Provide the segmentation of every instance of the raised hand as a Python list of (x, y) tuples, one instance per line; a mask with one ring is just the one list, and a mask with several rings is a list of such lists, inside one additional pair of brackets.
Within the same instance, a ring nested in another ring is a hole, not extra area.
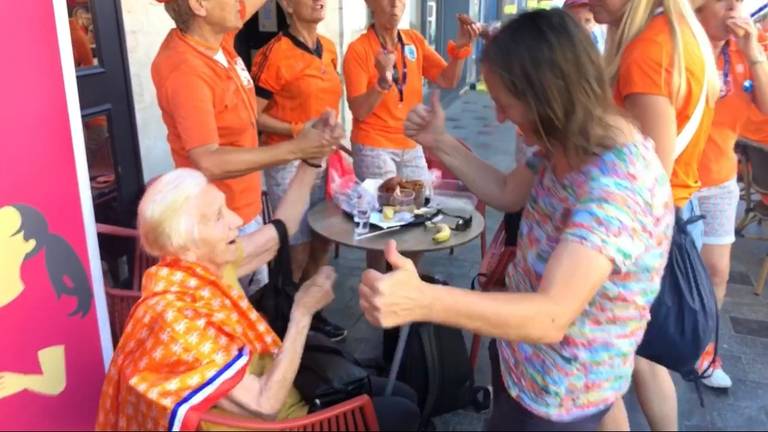
[(470, 44), (480, 35), (483, 30), (483, 26), (480, 24), (475, 22), (468, 15), (462, 14), (457, 15), (458, 26), (457, 35), (454, 42), (459, 46), (466, 46)]
[(726, 24), (731, 33), (735, 38), (739, 48), (751, 63), (759, 60), (765, 58), (765, 53), (763, 48), (758, 39), (758, 32), (756, 26), (749, 17), (742, 16), (732, 18), (727, 20)]
[(328, 109), (317, 119), (309, 123), (310, 127), (305, 127), (297, 137), (298, 152), (300, 156), (298, 159), (302, 159), (314, 162), (319, 163), (325, 158), (337, 147), (341, 145), (345, 135), (342, 125), (337, 121), (335, 111)]
[(421, 320), (427, 316), (426, 312), (429, 306), (422, 288), (423, 283), (420, 278), (413, 262), (399, 254), (395, 241), (390, 241), (385, 250), (385, 257), (393, 270), (386, 274), (370, 269), (363, 273), (359, 287), (360, 306), (366, 318), (371, 324), (384, 328), (389, 328), (411, 322)]
[(447, 134), (445, 127), (445, 113), (440, 102), (440, 91), (433, 91), (430, 97), (430, 106), (420, 105), (414, 108), (408, 115), (404, 126), (406, 135), (421, 145), (426, 148), (433, 148), (439, 145), (439, 141)]
[(334, 296), (333, 287), (336, 277), (335, 270), (329, 266), (323, 266), (317, 273), (317, 274), (303, 284), (297, 293), (294, 300), (294, 309), (305, 315), (311, 316), (325, 307), (333, 300)]
[(395, 54), (391, 51), (382, 49), (376, 56), (375, 61), (375, 65), (378, 75), (379, 81), (385, 81), (390, 84), (393, 82), (393, 70), (396, 60)]

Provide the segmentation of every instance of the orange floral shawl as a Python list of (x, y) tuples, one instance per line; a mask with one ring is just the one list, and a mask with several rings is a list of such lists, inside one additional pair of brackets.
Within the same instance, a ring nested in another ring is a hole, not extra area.
[(194, 430), (199, 426), (200, 416), (239, 383), (247, 371), (252, 356), (276, 353), (282, 344), (267, 323), (254, 309), (237, 283), (226, 283), (203, 267), (177, 258), (165, 258), (157, 265), (147, 270), (143, 278), (142, 297), (131, 311), (125, 331), (115, 352), (102, 390), (96, 428), (102, 430)]

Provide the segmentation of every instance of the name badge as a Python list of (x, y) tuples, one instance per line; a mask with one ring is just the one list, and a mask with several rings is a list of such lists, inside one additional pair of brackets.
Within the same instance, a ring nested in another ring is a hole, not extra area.
[(414, 45), (409, 44), (405, 46), (405, 54), (409, 61), (415, 61), (417, 57), (417, 51)]
[(241, 80), (244, 87), (253, 87), (253, 82), (251, 78), (250, 74), (248, 70), (245, 66), (241, 58), (237, 57), (235, 64), (235, 68)]

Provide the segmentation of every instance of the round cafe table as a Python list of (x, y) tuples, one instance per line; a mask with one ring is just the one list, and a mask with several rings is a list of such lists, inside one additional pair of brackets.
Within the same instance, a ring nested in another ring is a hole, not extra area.
[[(485, 221), (483, 215), (473, 208), (471, 226), (465, 232), (453, 231), (450, 239), (442, 243), (435, 243), (432, 239), (433, 231), (426, 229), (423, 225), (411, 226), (385, 232), (356, 240), (354, 231), (355, 225), (351, 217), (347, 216), (332, 201), (323, 201), (308, 212), (308, 221), (312, 230), (328, 240), (351, 247), (366, 250), (383, 251), (388, 241), (392, 239), (396, 240), (398, 249), (401, 253), (424, 253), (438, 251), (461, 246), (477, 238), (485, 228)], [(385, 395), (390, 396), (398, 373), (409, 331), (411, 325), (404, 325), (400, 332), (388, 379)], [(458, 219), (448, 216), (444, 216), (441, 221), (453, 227)], [(375, 232), (375, 227), (371, 224), (371, 233)]]
[[(482, 215), (476, 209), (472, 209), (472, 224), (465, 232), (453, 231), (450, 239), (442, 243), (435, 243), (432, 239), (433, 231), (427, 229), (422, 225), (406, 227), (357, 239), (354, 232), (355, 224), (351, 218), (343, 213), (333, 202), (323, 201), (308, 212), (308, 222), (313, 231), (330, 241), (354, 248), (377, 251), (383, 251), (388, 241), (392, 239), (397, 240), (398, 250), (402, 253), (425, 253), (443, 250), (461, 246), (479, 237), (485, 228), (485, 221)], [(442, 220), (435, 222), (444, 222), (451, 226), (455, 225), (457, 219), (444, 215)], [(371, 231), (368, 235), (372, 234), (378, 229), (371, 223)]]

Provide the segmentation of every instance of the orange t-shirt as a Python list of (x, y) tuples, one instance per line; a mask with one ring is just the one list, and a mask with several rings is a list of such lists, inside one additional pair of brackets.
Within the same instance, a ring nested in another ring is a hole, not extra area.
[[(255, 83), (257, 96), (269, 101), (263, 112), (276, 119), (288, 123), (304, 123), (318, 117), (327, 109), (332, 109), (338, 113), (342, 94), (341, 80), (337, 70), (338, 60), (335, 46), (330, 39), (320, 36), (316, 50), (312, 49), (289, 32), (285, 32), (278, 35), (262, 48), (254, 59), (251, 72)], [(264, 132), (262, 137), (265, 144), (272, 144), (288, 140), (289, 136)]]
[(768, 145), (768, 116), (759, 111), (756, 107), (753, 106), (748, 113), (746, 121), (743, 124), (739, 135), (749, 140), (762, 144)]
[[(176, 167), (194, 167), (187, 152), (199, 147), (217, 143), (221, 146), (248, 148), (258, 148), (256, 99), (253, 84), (248, 70), (234, 50), (234, 33), (226, 35), (216, 56), (211, 56), (201, 49), (202, 43), (183, 34), (177, 29), (172, 29), (165, 39), (152, 65), (152, 76), (164, 122), (168, 130), (168, 140)], [(227, 205), (247, 223), (261, 214), (261, 172), (254, 172), (247, 175), (213, 182), (226, 195)]]
[[(674, 101), (675, 90), (672, 85), (673, 80), (674, 46), (670, 25), (666, 15), (659, 15), (651, 19), (644, 30), (629, 44), (622, 55), (615, 91), (615, 98), (618, 105), (623, 106), (625, 98), (633, 94), (642, 94), (664, 96)], [(682, 207), (701, 186), (698, 169), (701, 157), (709, 132), (714, 111), (714, 107), (707, 105), (704, 110), (699, 127), (686, 148), (675, 161), (671, 177), (671, 184), (676, 207)], [(682, 28), (681, 35), (685, 62), (686, 90), (676, 107), (676, 119), (678, 132), (684, 128), (695, 109), (702, 91), (706, 91), (704, 79), (705, 64), (697, 42), (690, 28)]]
[(730, 85), (726, 86), (722, 79), (724, 63), (723, 54), (719, 55), (717, 60), (721, 79), (721, 96), (716, 105), (709, 137), (705, 146), (699, 167), (699, 171), (702, 187), (709, 187), (722, 184), (736, 177), (737, 171), (737, 158), (734, 152), (734, 146), (742, 126), (746, 119), (745, 113), (753, 107), (753, 100), (751, 94), (744, 91), (743, 86), (745, 81), (750, 79), (749, 67), (746, 59), (736, 45), (735, 41), (730, 41), (728, 45), (728, 51), (730, 58)]
[[(399, 43), (396, 48), (396, 66), (402, 80), (403, 73), (403, 61), (407, 66), (407, 79), (404, 86), (402, 103), (396, 84), (388, 91), (368, 117), (364, 119), (354, 119), (351, 139), (354, 143), (372, 147), (401, 150), (416, 148), (416, 143), (405, 136), (404, 129), (405, 120), (411, 109), (423, 102), (423, 78), (435, 81), (447, 65), (446, 61), (432, 48), (427, 43), (423, 36), (414, 30), (400, 30), (404, 45), (402, 51)], [(350, 44), (344, 58), (343, 70), (348, 99), (360, 96), (376, 85), (378, 74), (375, 67), (375, 57), (382, 49), (382, 45), (372, 27)], [(406, 55), (404, 60), (401, 51)]]

